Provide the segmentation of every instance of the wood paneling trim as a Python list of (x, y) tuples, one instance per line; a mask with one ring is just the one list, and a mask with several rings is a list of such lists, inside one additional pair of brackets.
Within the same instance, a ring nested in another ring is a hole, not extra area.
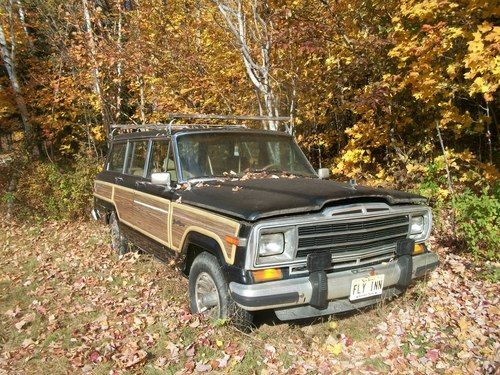
[(214, 239), (219, 245), (228, 264), (233, 264), (237, 247), (224, 241), (226, 235), (238, 236), (240, 224), (236, 221), (220, 215), (214, 214), (202, 209), (175, 202), (136, 190), (107, 182), (100, 181), (95, 184), (103, 188), (102, 192), (107, 195), (102, 196), (95, 191), (94, 195), (111, 202), (115, 205), (119, 220), (134, 229), (164, 245), (176, 251), (181, 251), (187, 236), (191, 232), (197, 232)]
[(217, 241), (228, 264), (233, 264), (236, 250), (236, 246), (225, 242), (225, 236), (230, 235), (237, 236), (239, 231), (239, 223), (221, 216), (207, 212), (206, 211), (177, 203), (172, 203), (171, 242), (173, 248), (179, 251), (183, 246), (186, 238), (190, 231), (194, 231), (199, 232), (212, 238)]
[(104, 184), (98, 181), (97, 180), (94, 184), (94, 196), (98, 197), (107, 201), (112, 201), (113, 199), (113, 186), (111, 185)]
[[(169, 239), (168, 212), (168, 206), (165, 214), (134, 204), (134, 200), (143, 200), (147, 194), (136, 191), (116, 185), (114, 191), (114, 201), (118, 216), (120, 221), (148, 237), (170, 248), (171, 246)], [(164, 200), (168, 205), (170, 201)]]

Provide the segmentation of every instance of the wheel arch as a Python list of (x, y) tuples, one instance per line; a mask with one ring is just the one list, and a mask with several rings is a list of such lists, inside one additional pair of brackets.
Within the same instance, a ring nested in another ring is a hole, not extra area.
[(196, 257), (203, 252), (207, 252), (215, 256), (221, 265), (227, 263), (223, 250), (224, 246), (220, 237), (213, 233), (203, 230), (200, 228), (187, 229), (182, 242), (181, 252), (183, 260), (181, 269), (184, 275), (188, 276), (192, 263)]
[(94, 208), (101, 212), (102, 218), (104, 220), (105, 224), (109, 224), (109, 220), (112, 213), (115, 212), (117, 216), (118, 221), (119, 219), (118, 215), (119, 217), (118, 211), (114, 202), (105, 200), (99, 197), (94, 197)]

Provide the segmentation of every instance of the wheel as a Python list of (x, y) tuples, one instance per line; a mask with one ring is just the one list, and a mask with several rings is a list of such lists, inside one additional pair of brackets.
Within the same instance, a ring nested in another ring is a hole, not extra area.
[(123, 255), (129, 252), (129, 245), (127, 239), (122, 235), (118, 224), (118, 220), (115, 212), (112, 212), (109, 218), (109, 223), (111, 239), (111, 246), (113, 250), (117, 252), (118, 255)]
[(253, 315), (249, 312), (240, 308), (233, 300), (230, 295), (228, 284), (221, 270), (220, 264), (215, 256), (204, 251), (194, 259), (189, 275), (189, 285), (190, 305), (193, 313), (203, 313), (213, 319), (227, 319), (236, 327), (242, 330), (247, 331), (252, 327)]

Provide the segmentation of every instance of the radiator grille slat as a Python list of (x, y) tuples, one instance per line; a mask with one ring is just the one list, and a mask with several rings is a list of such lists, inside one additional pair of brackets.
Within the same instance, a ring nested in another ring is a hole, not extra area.
[(407, 238), (409, 219), (407, 215), (402, 215), (365, 220), (361, 219), (342, 223), (336, 222), (325, 224), (303, 226), (298, 228), (299, 237), (297, 258), (306, 258), (308, 254), (320, 251), (329, 251), (332, 255), (332, 262), (344, 262), (348, 258), (359, 262), (384, 254), (389, 258), (395, 251), (397, 241)]

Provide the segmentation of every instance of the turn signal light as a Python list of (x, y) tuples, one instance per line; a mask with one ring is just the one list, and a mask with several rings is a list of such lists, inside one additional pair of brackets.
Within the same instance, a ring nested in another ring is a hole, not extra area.
[(225, 241), (230, 244), (237, 246), (238, 246), (239, 242), (239, 239), (236, 237), (231, 236), (227, 235), (225, 238)]
[(255, 283), (267, 281), (278, 280), (283, 278), (283, 275), (281, 269), (277, 268), (269, 268), (271, 269), (266, 269), (254, 271), (252, 271)]
[(425, 252), (425, 248), (423, 244), (415, 244), (414, 247), (413, 255), (415, 255), (420, 254)]

